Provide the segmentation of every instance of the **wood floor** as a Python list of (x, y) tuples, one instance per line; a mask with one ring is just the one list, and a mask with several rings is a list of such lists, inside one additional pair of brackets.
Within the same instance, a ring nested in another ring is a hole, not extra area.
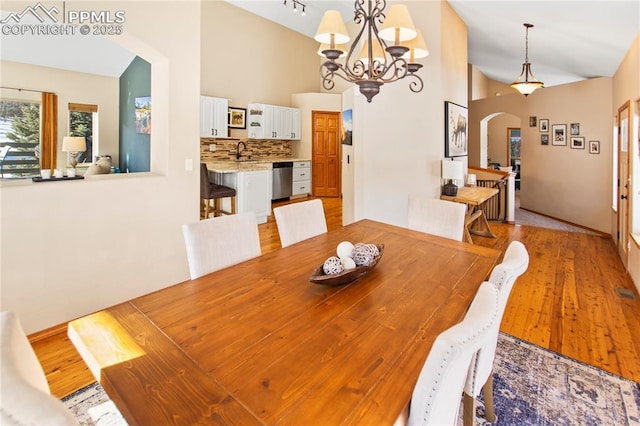
[[(491, 222), (496, 239), (473, 236), (474, 243), (504, 251), (512, 240), (522, 241), (529, 251), (530, 263), (527, 272), (518, 279), (512, 291), (501, 326), (501, 331), (626, 378), (640, 382), (640, 299), (616, 252), (611, 239), (587, 234)], [(53, 395), (63, 397), (93, 382), (93, 377), (66, 336), (66, 326), (62, 325), (31, 337), (33, 346), (45, 370)], [(268, 222), (259, 226), (262, 252), (266, 253), (281, 248), (276, 225), (272, 215)], [(341, 227), (341, 201), (335, 198), (323, 198), (328, 230)], [(617, 291), (618, 287), (632, 291), (635, 300), (621, 297)]]

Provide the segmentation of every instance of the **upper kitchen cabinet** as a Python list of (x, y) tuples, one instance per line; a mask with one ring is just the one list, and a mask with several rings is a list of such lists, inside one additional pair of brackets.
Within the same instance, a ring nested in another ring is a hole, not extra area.
[(205, 96), (200, 96), (200, 137), (207, 138), (228, 138), (228, 100), (220, 98)]
[(253, 103), (248, 105), (248, 137), (251, 139), (268, 139), (291, 140), (300, 139), (300, 131), (301, 127), (300, 118), (300, 111), (295, 108)]

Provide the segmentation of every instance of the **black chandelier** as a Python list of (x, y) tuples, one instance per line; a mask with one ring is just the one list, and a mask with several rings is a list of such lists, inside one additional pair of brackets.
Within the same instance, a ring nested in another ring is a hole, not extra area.
[[(428, 51), (421, 33), (416, 29), (405, 5), (393, 5), (385, 16), (386, 0), (356, 0), (354, 22), (362, 27), (347, 52), (346, 45), (350, 39), (340, 12), (332, 10), (326, 11), (314, 39), (322, 44), (319, 53), (327, 59), (321, 66), (320, 72), (324, 89), (330, 90), (335, 86), (334, 77), (339, 77), (349, 82), (355, 83), (368, 102), (379, 92), (382, 85), (410, 77), (414, 79), (408, 86), (415, 93), (422, 91), (424, 85), (422, 79), (415, 73), (423, 66), (414, 60), (428, 56)], [(355, 54), (362, 39), (362, 47), (356, 59)], [(344, 63), (338, 62), (345, 54)]]

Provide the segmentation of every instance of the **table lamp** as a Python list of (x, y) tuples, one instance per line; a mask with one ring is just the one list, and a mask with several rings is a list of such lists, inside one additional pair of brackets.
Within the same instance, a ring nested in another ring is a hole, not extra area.
[(62, 151), (70, 153), (70, 163), (71, 167), (75, 169), (77, 165), (77, 153), (86, 151), (86, 144), (85, 137), (72, 137), (68, 136), (63, 138)]
[(458, 188), (454, 181), (455, 180), (464, 178), (463, 169), (463, 163), (458, 161), (444, 159), (442, 162), (442, 178), (449, 181), (443, 185), (443, 195), (450, 196), (456, 196), (457, 194)]

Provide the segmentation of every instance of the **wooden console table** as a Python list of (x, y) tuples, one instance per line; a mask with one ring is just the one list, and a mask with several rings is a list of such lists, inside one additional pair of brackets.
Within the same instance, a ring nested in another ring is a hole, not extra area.
[(482, 209), (483, 205), (490, 199), (498, 194), (499, 190), (495, 188), (481, 187), (460, 187), (456, 196), (451, 196), (441, 195), (441, 199), (467, 204), (467, 212), (466, 216), (464, 237), (466, 242), (473, 243), (470, 234), (478, 235), (492, 238), (496, 238), (491, 229)]

